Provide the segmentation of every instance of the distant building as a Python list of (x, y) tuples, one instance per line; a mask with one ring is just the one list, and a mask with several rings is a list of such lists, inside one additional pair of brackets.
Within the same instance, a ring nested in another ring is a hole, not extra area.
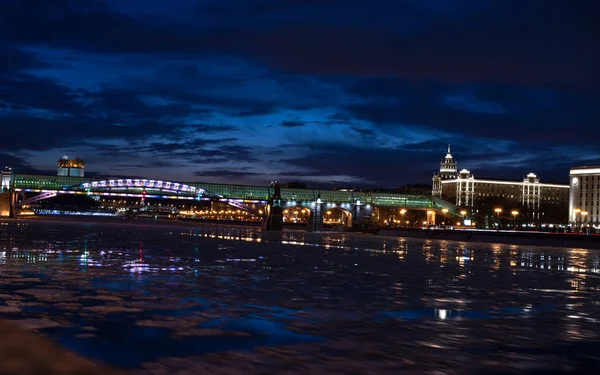
[(498, 207), (504, 210), (503, 216), (510, 217), (512, 210), (517, 210), (520, 220), (535, 222), (562, 222), (566, 220), (569, 201), (569, 185), (542, 183), (536, 175), (531, 173), (521, 180), (509, 181), (490, 179), (477, 179), (468, 169), (463, 169), (457, 172), (457, 164), (450, 152), (450, 146), (448, 152), (440, 164), (440, 172), (433, 175), (432, 195), (456, 204), (461, 207), (470, 208), (477, 212), (489, 212)]
[(393, 191), (389, 191), (392, 193), (404, 194), (423, 195), (427, 195), (431, 193), (431, 186), (426, 184), (417, 184), (411, 185), (407, 184)]
[(589, 223), (596, 224), (600, 223), (600, 166), (585, 166), (581, 167), (572, 167), (570, 170), (569, 210), (569, 221), (577, 223)]
[(0, 193), (9, 191), (11, 186), (11, 182), (13, 175), (12, 169), (11, 168), (7, 166), (0, 173)]
[(60, 176), (84, 177), (84, 172), (85, 164), (83, 160), (78, 157), (74, 159), (69, 159), (68, 156), (64, 156), (58, 160), (58, 164), (57, 175)]

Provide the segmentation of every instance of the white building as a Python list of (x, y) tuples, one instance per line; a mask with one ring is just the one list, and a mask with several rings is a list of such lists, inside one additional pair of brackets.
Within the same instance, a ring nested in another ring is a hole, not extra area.
[(570, 222), (577, 223), (589, 223), (596, 224), (600, 223), (600, 166), (584, 166), (580, 167), (571, 167), (570, 172), (569, 211)]
[(480, 178), (476, 178), (469, 170), (465, 169), (458, 171), (457, 162), (450, 153), (450, 146), (448, 152), (440, 164), (439, 172), (433, 175), (432, 195), (453, 203), (460, 207), (486, 211), (489, 205), (500, 207), (508, 213), (518, 210), (520, 219), (525, 221), (562, 222), (566, 219), (569, 196), (569, 185), (563, 184), (543, 183), (534, 173), (530, 173), (522, 179), (509, 181)]

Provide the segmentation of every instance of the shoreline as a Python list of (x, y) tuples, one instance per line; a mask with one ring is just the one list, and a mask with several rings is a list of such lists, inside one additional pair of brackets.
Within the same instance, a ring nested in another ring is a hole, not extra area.
[(594, 235), (535, 232), (488, 231), (474, 230), (449, 230), (406, 228), (399, 228), (395, 229), (381, 229), (378, 235), (394, 237), (404, 237), (435, 240), (440, 240), (473, 243), (496, 243), (509, 245), (532, 246), (561, 247), (560, 248), (568, 247), (600, 250), (600, 236)]
[[(382, 228), (376, 236), (395, 238), (408, 238), (424, 240), (431, 240), (452, 241), (468, 243), (493, 243), (509, 245), (582, 248), (600, 250), (600, 236), (594, 235), (535, 232), (525, 232), (462, 230), (446, 230), (411, 228), (398, 228), (390, 229)], [(174, 221), (135, 219), (118, 219), (111, 217), (90, 217), (86, 216), (78, 217), (48, 216), (31, 216), (14, 219), (0, 219), (0, 222), (14, 221), (19, 222), (49, 222), (87, 224), (101, 224), (127, 226), (153, 226), (167, 228), (190, 228), (204, 226), (254, 228), (262, 230), (259, 223), (253, 222), (219, 221), (194, 221), (178, 220)], [(340, 234), (369, 235), (360, 233), (331, 231), (312, 232), (315, 233)], [(304, 231), (303, 227), (295, 226), (284, 227), (283, 231)]]

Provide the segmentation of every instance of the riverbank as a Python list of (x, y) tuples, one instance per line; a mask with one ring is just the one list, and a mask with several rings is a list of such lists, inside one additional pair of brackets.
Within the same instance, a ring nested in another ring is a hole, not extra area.
[(416, 238), (455, 241), (464, 242), (497, 243), (516, 245), (542, 246), (559, 247), (568, 247), (592, 249), (600, 249), (600, 236), (594, 235), (558, 233), (536, 232), (502, 231), (466, 230), (452, 230), (409, 228), (399, 228), (395, 229), (382, 229), (378, 234), (383, 236)]
[(108, 367), (85, 359), (61, 347), (54, 342), (30, 330), (41, 320), (32, 319), (23, 320), (0, 320), (0, 371), (0, 375), (12, 375), (16, 374), (29, 375), (75, 375), (79, 374), (94, 375), (117, 375), (122, 373)]

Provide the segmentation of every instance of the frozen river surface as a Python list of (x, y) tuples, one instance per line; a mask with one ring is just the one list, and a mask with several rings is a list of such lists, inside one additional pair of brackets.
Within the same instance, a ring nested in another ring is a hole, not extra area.
[(351, 234), (320, 234), (299, 232), (265, 233), (256, 228), (215, 226), (192, 227), (145, 224), (33, 221), (0, 223), (0, 318), (17, 320), (80, 355), (135, 374), (265, 373), (348, 374), (391, 374), (596, 373), (600, 367), (600, 251), (534, 247), (394, 238)]

